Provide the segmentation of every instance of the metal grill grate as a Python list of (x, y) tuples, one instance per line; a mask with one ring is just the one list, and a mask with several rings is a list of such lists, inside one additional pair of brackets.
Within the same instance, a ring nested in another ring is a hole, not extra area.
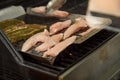
[(93, 51), (95, 50), (102, 45), (107, 41), (111, 39), (111, 38), (117, 34), (118, 33), (110, 31), (104, 30), (101, 31), (92, 37), (81, 44), (73, 44), (71, 45), (62, 52), (60, 54), (56, 60), (55, 63), (56, 66), (64, 67), (65, 68), (71, 66), (71, 64), (75, 64), (76, 63), (88, 55)]
[(53, 74), (57, 76), (59, 74), (63, 72), (71, 67), (79, 61), (81, 60), (87, 56), (99, 47), (109, 40), (118, 33), (114, 32), (105, 30), (103, 30), (101, 31), (87, 40), (81, 44), (73, 44), (68, 47), (63, 51), (59, 54), (55, 60), (54, 64), (52, 65), (44, 63), (41, 62), (36, 60), (29, 56), (28, 55), (28, 54), (23, 53), (23, 56), (27, 63), (28, 64), (32, 65), (39, 68), (40, 69), (46, 72), (52, 73)]

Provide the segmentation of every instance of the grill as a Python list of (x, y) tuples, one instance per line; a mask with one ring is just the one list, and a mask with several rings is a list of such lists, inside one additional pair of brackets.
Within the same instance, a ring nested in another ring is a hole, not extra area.
[[(19, 46), (18, 48), (15, 44), (14, 47), (9, 41), (2, 31), (0, 31), (0, 45), (1, 43), (0, 50), (0, 76), (1, 80), (105, 80), (116, 79), (111, 76), (114, 76), (117, 70), (118, 72), (120, 65), (119, 58), (120, 60), (120, 53), (119, 55), (120, 50), (119, 46), (120, 46), (119, 42), (120, 40), (120, 34), (117, 32), (109, 31), (104, 29), (99, 32), (82, 43), (81, 44), (77, 44), (75, 43), (69, 46), (58, 55), (52, 65), (42, 62), (33, 58), (33, 57), (18, 50)], [(28, 15), (28, 14), (18, 17), (18, 19), (23, 19), (26, 23), (30, 23), (45, 24), (50, 25), (58, 21), (60, 19), (54, 18), (46, 18), (40, 17), (33, 15)], [(84, 4), (88, 3), (87, 2), (83, 0), (81, 1), (75, 0), (73, 4), (72, 2), (74, 1), (70, 0), (62, 9), (63, 10), (67, 10), (67, 11), (76, 13), (85, 14), (86, 7)], [(22, 1), (18, 3), (18, 2), (13, 4), (17, 5), (20, 4), (26, 9), (26, 7), (30, 6), (32, 6), (30, 7), (47, 4), (48, 0), (40, 1), (38, 0), (34, 1), (30, 0), (28, 3)], [(18, 45), (22, 44), (21, 43), (21, 42), (17, 44)], [(79, 3), (79, 5), (75, 4)], [(77, 10), (80, 9), (79, 11)]]
[(112, 31), (103, 30), (101, 31), (97, 34), (84, 42), (81, 44), (74, 44), (70, 45), (67, 49), (62, 52), (64, 53), (60, 53), (63, 55), (60, 55), (60, 60), (59, 58), (56, 62), (56, 66), (57, 65), (65, 67), (70, 66), (68, 65), (76, 61), (77, 59), (78, 61), (82, 59), (88, 55), (93, 51), (97, 49), (95, 48), (97, 48), (113, 37), (113, 36), (117, 34), (118, 33), (110, 32)]

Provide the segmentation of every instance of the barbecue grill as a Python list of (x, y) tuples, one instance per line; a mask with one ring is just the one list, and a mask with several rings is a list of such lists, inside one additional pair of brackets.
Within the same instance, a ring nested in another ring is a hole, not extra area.
[[(31, 56), (20, 51), (18, 47), (18, 45), (22, 43), (21, 42), (16, 44), (17, 45), (12, 45), (11, 43), (6, 36), (3, 31), (0, 30), (0, 45), (1, 43), (0, 50), (0, 79), (3, 80), (117, 80), (119, 79), (120, 59), (120, 53), (119, 55), (120, 49), (120, 43), (119, 45), (120, 39), (120, 34), (117, 32), (106, 30), (104, 29), (99, 32), (82, 43), (80, 44), (73, 43), (73, 44), (69, 46), (59, 54), (52, 65), (50, 64), (45, 63), (35, 59)], [(58, 21), (60, 19), (54, 18), (48, 18), (40, 17), (33, 15), (25, 14), (20, 16), (16, 17), (17, 19), (21, 19), (27, 23), (45, 24), (49, 25)], [(73, 13), (77, 14), (77, 13), (81, 14), (85, 14), (87, 1), (83, 0), (81, 1), (77, 0), (73, 1), (74, 0), (69, 0), (67, 4), (62, 8), (62, 10), (66, 10)], [(25, 9), (25, 11), (28, 6), (30, 7), (47, 4), (48, 0), (44, 0), (38, 1), (40, 0), (33, 1), (35, 0), (29, 0), (31, 1), (27, 2), (21, 0), (20, 2), (15, 2), (11, 5), (18, 5), (18, 4), (22, 5)], [(7, 7), (5, 6), (1, 5), (3, 6), (1, 7)]]

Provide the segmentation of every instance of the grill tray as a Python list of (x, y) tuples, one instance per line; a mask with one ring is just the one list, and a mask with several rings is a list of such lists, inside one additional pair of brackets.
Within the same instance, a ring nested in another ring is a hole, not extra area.
[[(16, 47), (13, 47), (9, 41), (7, 39), (3, 32), (1, 31), (0, 37), (1, 42), (0, 43), (4, 46), (1, 46), (2, 51), (0, 56), (2, 60), (0, 60), (1, 62), (0, 69), (2, 76), (1, 74), (1, 78), (8, 78), (5, 80), (9, 80), (9, 78), (12, 78), (16, 80), (21, 78), (21, 80), (27, 80), (27, 78), (33, 80), (45, 79), (46, 80), (57, 80), (59, 75), (66, 71), (67, 70), (75, 64), (76, 64), (81, 60), (87, 56), (93, 51), (98, 48), (113, 37), (118, 33), (110, 31), (104, 30), (101, 31), (87, 40), (81, 44), (73, 44), (71, 45), (63, 51), (60, 54), (56, 59), (53, 65), (46, 64), (39, 61), (35, 59), (34, 59), (29, 55), (15, 50)], [(29, 15), (25, 15), (20, 17), (17, 19), (22, 19), (27, 23), (36, 23), (45, 24), (44, 21), (45, 20), (49, 21), (52, 19), (50, 18), (42, 18), (34, 16)], [(57, 18), (53, 18), (51, 23), (46, 24), (49, 25), (58, 21), (58, 19)], [(8, 74), (4, 71), (6, 70), (11, 73), (9, 74)], [(17, 72), (15, 69), (17, 68), (19, 68)], [(5, 54), (4, 56), (2, 55), (3, 53)], [(14, 62), (14, 65), (9, 65), (12, 64), (13, 64)], [(13, 76), (17, 75), (16, 76), (16, 77)], [(3, 67), (4, 65), (4, 69)], [(19, 60), (16, 60), (17, 59)], [(14, 69), (11, 69), (12, 68)], [(44, 77), (45, 76), (47, 77)]]
[[(25, 41), (22, 41), (15, 45), (16, 49), (17, 48), (24, 59), (26, 64), (30, 64), (31, 65), (30, 63), (34, 64), (40, 67), (40, 69), (45, 70), (47, 72), (49, 72), (57, 76), (58, 75), (60, 74), (71, 67), (79, 61), (83, 59), (83, 58), (87, 56), (103, 44), (109, 40), (118, 33), (106, 30), (101, 30), (101, 31), (92, 37), (81, 44), (75, 44), (75, 43), (66, 48), (66, 49), (59, 54), (55, 60), (53, 65), (47, 64), (48, 63), (47, 60), (42, 60), (47, 62), (42, 62), (42, 61), (40, 58), (38, 61), (39, 56), (34, 55), (35, 53), (32, 54), (32, 56), (23, 52), (20, 51), (21, 47), (21, 44)], [(45, 18), (32, 15), (25, 15), (20, 17), (19, 18), (19, 19), (23, 19), (26, 23), (32, 23), (43, 24), (47, 24), (48, 26), (58, 21), (63, 21), (56, 18), (51, 18), (47, 17)], [(36, 57), (38, 59), (36, 59), (32, 57)]]
[[(63, 21), (67, 19), (73, 19), (79, 17), (83, 17), (84, 19), (84, 16), (75, 14), (72, 14), (68, 17), (64, 19), (53, 18), (47, 17), (41, 17), (43, 16), (39, 17), (34, 15), (27, 15), (29, 14), (22, 16), (17, 19), (22, 19), (23, 20), (27, 23), (30, 24), (31, 23), (35, 24), (34, 23), (46, 25), (48, 26), (48, 29), (50, 25), (56, 23), (54, 22)], [(25, 53), (26, 52), (23, 52), (21, 53), (30, 54), (30, 56), (31, 56), (37, 60), (40, 60), (38, 61), (42, 62), (50, 64), (53, 64), (54, 66), (54, 61), (55, 61), (57, 57), (53, 58), (54, 57), (49, 57), (46, 59), (42, 57), (42, 54), (38, 53), (35, 51), (34, 52), (34, 48), (30, 50)], [(86, 40), (90, 37), (92, 36), (101, 30), (101, 29), (96, 30), (95, 28), (93, 33), (93, 31), (88, 34), (90, 35), (83, 37), (79, 37), (81, 38), (77, 39), (77, 41), (74, 42), (79, 44), (80, 43), (81, 43)], [(20, 51), (24, 42), (26, 41), (24, 40), (23, 40), (19, 42), (14, 45), (17, 50)], [(104, 24), (109, 24), (112, 22), (109, 22), (109, 19), (105, 19)], [(36, 46), (38, 46), (37, 44)]]
[(31, 64), (31, 62), (42, 66), (44, 68), (40, 68), (46, 71), (54, 73), (55, 76), (56, 74), (56, 76), (60, 74), (71, 67), (75, 65), (73, 64), (78, 64), (76, 63), (83, 59), (94, 51), (106, 42), (116, 35), (118, 33), (114, 32), (105, 30), (103, 30), (101, 31), (92, 37), (87, 40), (81, 44), (73, 44), (69, 46), (59, 54), (55, 60), (53, 65), (48, 64), (44, 62), (43, 63), (40, 61), (35, 59), (28, 54), (24, 53), (22, 53), (22, 55), (25, 61), (30, 62)]

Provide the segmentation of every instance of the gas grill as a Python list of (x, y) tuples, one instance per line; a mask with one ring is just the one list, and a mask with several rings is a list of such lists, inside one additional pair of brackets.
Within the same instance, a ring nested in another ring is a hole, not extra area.
[[(12, 45), (5, 35), (3, 31), (0, 30), (0, 45), (1, 43), (0, 50), (0, 79), (3, 80), (118, 80), (119, 75), (120, 63), (120, 53), (119, 55), (120, 49), (120, 43), (119, 45), (120, 39), (120, 35), (118, 32), (110, 31), (104, 29), (99, 32), (82, 43), (80, 44), (73, 43), (73, 44), (69, 46), (58, 55), (55, 60), (53, 64), (48, 64), (35, 59), (31, 55), (23, 53), (19, 49), (20, 42), (14, 45)], [(81, 1), (77, 0), (73, 1), (74, 0), (68, 0), (68, 3), (61, 9), (77, 14), (85, 14), (87, 1), (83, 0)], [(33, 15), (26, 14), (21, 16), (17, 17), (17, 19), (21, 19), (27, 23), (47, 24), (48, 25), (52, 24), (58, 21), (60, 19), (54, 18), (48, 18), (40, 17)], [(11, 5), (17, 5), (19, 4), (21, 5), (26, 9), (29, 5), (30, 7), (47, 4), (48, 0), (39, 1), (39, 0), (34, 1), (30, 0), (29, 2), (25, 2), (21, 0), (20, 2), (16, 2)], [(116, 77), (117, 75), (117, 78), (113, 78)]]

